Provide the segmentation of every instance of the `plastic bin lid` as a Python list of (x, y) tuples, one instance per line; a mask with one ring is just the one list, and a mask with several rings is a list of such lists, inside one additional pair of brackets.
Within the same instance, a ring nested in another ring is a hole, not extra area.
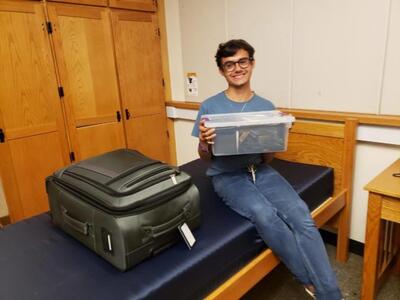
[(276, 110), (271, 110), (269, 111), (245, 112), (239, 113), (217, 114), (210, 114), (202, 115), (201, 119), (206, 119), (205, 126), (211, 128), (221, 127), (238, 126), (265, 125), (278, 124), (286, 123), (284, 124), (289, 124), (294, 123), (295, 119), (292, 115), (283, 113), (283, 112)]

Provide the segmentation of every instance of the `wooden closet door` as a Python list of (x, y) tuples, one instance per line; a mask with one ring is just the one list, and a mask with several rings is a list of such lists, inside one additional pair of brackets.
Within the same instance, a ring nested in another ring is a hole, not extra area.
[(162, 70), (160, 50), (160, 41), (155, 13), (145, 12), (135, 12), (114, 10), (111, 12), (113, 28), (121, 95), (124, 111), (126, 134), (128, 147), (136, 149), (153, 158), (165, 161), (169, 161), (169, 154), (167, 130), (167, 122), (162, 80)]
[(17, 1), (0, 1), (0, 59), (1, 63), (0, 80), (0, 128), (6, 138), (0, 140), (0, 174), (3, 184), (11, 220), (16, 221), (48, 210), (48, 202), (45, 187), (45, 178), (56, 170), (69, 163), (67, 143), (57, 83), (54, 63), (52, 59), (48, 34), (46, 30), (43, 4), (37, 2)]
[(119, 148), (126, 148), (122, 121), (118, 86), (114, 58), (111, 26), (107, 9), (75, 5), (47, 4), (49, 17), (53, 25), (53, 32), (52, 36), (62, 84), (64, 88), (64, 95), (70, 136), (73, 150), (76, 154), (76, 159), (79, 160)]

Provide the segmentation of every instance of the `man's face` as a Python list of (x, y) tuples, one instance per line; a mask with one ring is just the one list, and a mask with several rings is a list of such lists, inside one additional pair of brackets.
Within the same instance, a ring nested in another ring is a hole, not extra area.
[(222, 58), (221, 63), (222, 61), (222, 71), (220, 68), (220, 73), (225, 77), (229, 85), (235, 87), (240, 87), (245, 85), (249, 83), (252, 73), (254, 66), (254, 61), (249, 61), (249, 55), (247, 51), (240, 48), (234, 56)]

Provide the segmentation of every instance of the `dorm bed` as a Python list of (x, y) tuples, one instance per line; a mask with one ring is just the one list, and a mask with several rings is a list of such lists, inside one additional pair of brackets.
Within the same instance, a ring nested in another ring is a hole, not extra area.
[[(236, 214), (224, 205), (212, 189), (210, 179), (205, 176), (206, 162), (196, 160), (180, 167), (193, 176), (193, 181), (200, 189), (203, 220), (201, 227), (194, 232), (197, 242), (193, 250), (188, 250), (183, 241), (152, 258), (141, 263), (129, 271), (122, 273), (75, 240), (53, 226), (49, 214), (43, 214), (6, 227), (0, 231), (0, 294), (2, 299), (201, 299), (237, 299), (242, 295), (278, 264), (278, 260), (258, 236), (252, 224)], [(354, 141), (355, 121), (350, 120), (343, 123), (333, 123), (304, 121), (298, 122), (293, 127), (290, 134), (288, 151), (277, 156), (291, 161), (277, 159), (273, 160), (273, 166), (286, 177), (307, 203), (319, 227), (337, 214), (334, 222), (338, 227), (338, 259), (345, 260), (347, 256), (347, 237), (349, 226), (350, 200), (350, 188)], [(317, 164), (323, 167), (295, 163), (297, 162)]]

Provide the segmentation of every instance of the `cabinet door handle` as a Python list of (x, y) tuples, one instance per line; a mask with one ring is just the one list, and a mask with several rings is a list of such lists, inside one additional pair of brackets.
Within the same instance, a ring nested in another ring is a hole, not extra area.
[(4, 143), (5, 141), (5, 135), (3, 131), (4, 130), (0, 128), (0, 143)]
[(128, 109), (125, 109), (126, 119), (127, 120), (129, 120), (131, 116), (131, 115)]
[(121, 115), (120, 111), (117, 111), (116, 114), (118, 123), (119, 122), (121, 121)]

